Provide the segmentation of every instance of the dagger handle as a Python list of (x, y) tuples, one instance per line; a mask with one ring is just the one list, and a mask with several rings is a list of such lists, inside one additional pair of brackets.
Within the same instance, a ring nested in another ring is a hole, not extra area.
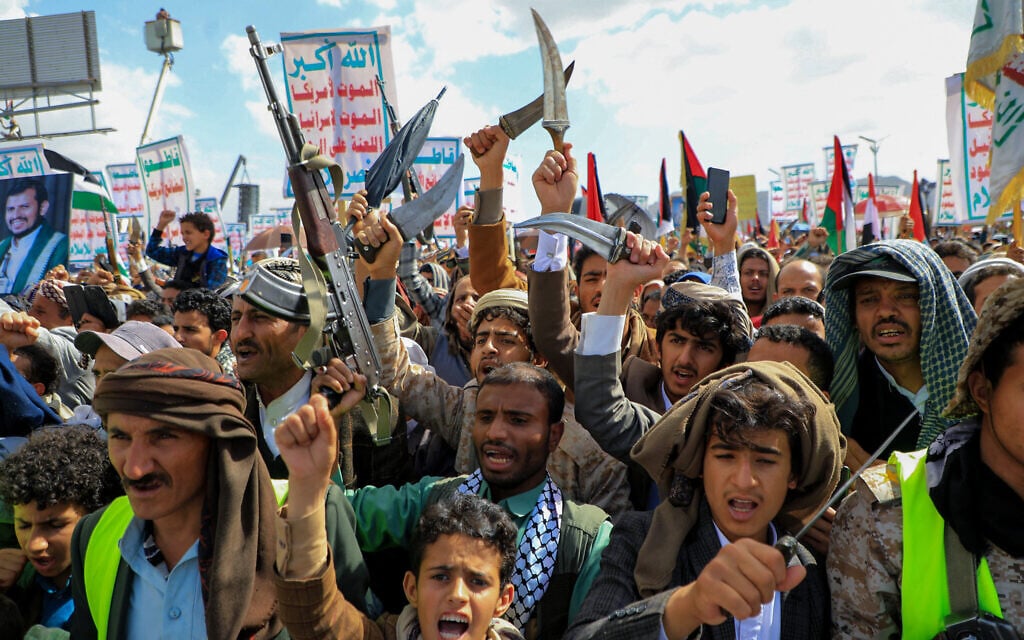
[(564, 154), (564, 130), (557, 130), (549, 127), (548, 131), (551, 136), (554, 150)]
[[(357, 234), (354, 238), (354, 244), (355, 248), (359, 254), (367, 264), (371, 264), (375, 261), (378, 252), (383, 243), (379, 246), (374, 246), (360, 241)], [(381, 229), (385, 234), (384, 243), (391, 239), (389, 235)], [(394, 220), (390, 213), (386, 215), (390, 221), (395, 224)]]

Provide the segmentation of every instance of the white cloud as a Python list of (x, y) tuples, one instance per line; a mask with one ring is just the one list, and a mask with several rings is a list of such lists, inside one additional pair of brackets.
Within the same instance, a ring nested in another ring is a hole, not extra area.
[(29, 5), (29, 0), (0, 0), (0, 20), (6, 20), (26, 17), (26, 13), (25, 8)]
[[(822, 149), (836, 132), (849, 144), (860, 135), (892, 135), (878, 156), (881, 173), (907, 174), (915, 166), (925, 175), (933, 171), (935, 159), (946, 154), (943, 77), (962, 69), (968, 43), (964, 36), (970, 15), (951, 18), (948, 12), (922, 13), (919, 6), (873, 0), (865, 0), (837, 16), (835, 4), (798, 0), (778, 9), (764, 8), (720, 15), (694, 11), (678, 17), (656, 12), (623, 29), (583, 37), (563, 58), (576, 58), (577, 69), (570, 92), (570, 106), (592, 99), (610, 108), (624, 135), (655, 136), (660, 142), (630, 152), (645, 163), (635, 176), (653, 191), (654, 165), (658, 156), (668, 156), (670, 169), (680, 163), (676, 129), (686, 129), (703, 163), (732, 168), (734, 174), (760, 172), (767, 179), (766, 167), (808, 161), (823, 165)], [(871, 155), (863, 148), (855, 174), (863, 176)], [(602, 131), (575, 131), (597, 141)]]
[(327, 6), (337, 8), (342, 8), (345, 0), (316, 0), (318, 5)]

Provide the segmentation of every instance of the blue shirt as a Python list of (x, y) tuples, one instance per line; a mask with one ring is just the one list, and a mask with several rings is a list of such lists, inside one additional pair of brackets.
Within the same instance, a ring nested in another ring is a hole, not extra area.
[(147, 558), (144, 547), (146, 537), (144, 521), (133, 517), (124, 536), (119, 540), (118, 544), (122, 557), (134, 573), (130, 596), (125, 637), (175, 640), (184, 639), (205, 639), (207, 635), (205, 620), (205, 608), (202, 596), (198, 563), (198, 538), (169, 573), (164, 562), (155, 565)]

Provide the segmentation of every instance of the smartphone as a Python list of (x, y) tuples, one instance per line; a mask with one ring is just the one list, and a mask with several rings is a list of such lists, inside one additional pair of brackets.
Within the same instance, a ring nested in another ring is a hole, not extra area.
[(710, 201), (713, 207), (711, 210), (712, 216), (711, 222), (714, 224), (724, 224), (727, 210), (727, 201), (730, 175), (729, 171), (711, 167), (707, 169), (707, 190), (710, 195)]

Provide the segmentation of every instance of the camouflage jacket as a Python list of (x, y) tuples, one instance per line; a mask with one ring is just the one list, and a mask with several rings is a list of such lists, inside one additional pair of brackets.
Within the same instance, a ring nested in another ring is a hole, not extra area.
[[(902, 538), (903, 511), (897, 468), (892, 464), (875, 466), (864, 473), (855, 485), (855, 491), (842, 502), (833, 524), (827, 566), (832, 606), (832, 637), (862, 639), (877, 638), (899, 638), (901, 634), (901, 594), (903, 561)], [(993, 545), (985, 555), (997, 590), (1004, 619), (1014, 622), (1020, 632), (1024, 629), (1020, 622), (1024, 617), (1024, 558), (1015, 558)]]
[[(456, 452), (455, 468), (460, 473), (470, 473), (479, 467), (471, 437), (471, 430), (474, 420), (478, 383), (474, 378), (462, 387), (452, 386), (436, 375), (411, 362), (392, 318), (370, 326), (382, 363), (382, 384), (400, 401), (407, 416), (432, 426)], [(557, 448), (548, 458), (547, 470), (569, 500), (597, 505), (612, 516), (630, 508), (629, 491), (625, 465), (604, 452), (585, 429), (574, 420), (572, 406), (567, 402), (564, 415), (565, 431)]]

